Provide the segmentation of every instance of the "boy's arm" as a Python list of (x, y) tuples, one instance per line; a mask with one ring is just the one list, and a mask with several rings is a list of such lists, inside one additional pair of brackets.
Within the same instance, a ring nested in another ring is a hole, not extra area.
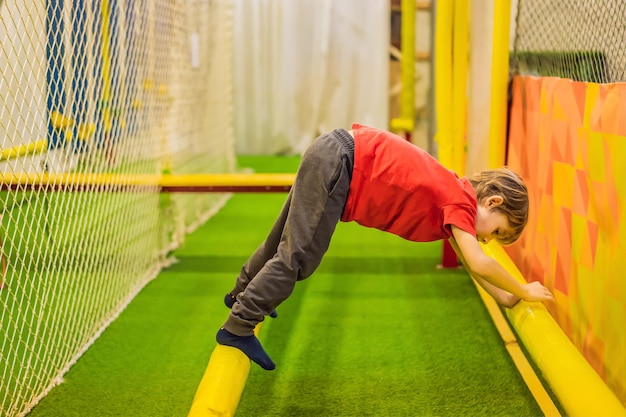
[(491, 284), (487, 281), (479, 277), (474, 276), (473, 278), (479, 283), (481, 287), (485, 289), (500, 305), (507, 308), (511, 308), (515, 306), (521, 299), (521, 298), (513, 294), (507, 292)]
[[(501, 289), (482, 278), (475, 275), (470, 276), (489, 294), (495, 299), (497, 303), (504, 307), (511, 308), (520, 301), (521, 298)], [(469, 271), (467, 264), (454, 238), (450, 238), (449, 241), (459, 258), (467, 270)]]
[(470, 275), (483, 279), (489, 283), (526, 301), (548, 301), (553, 299), (551, 292), (538, 282), (534, 282), (523, 284), (518, 281), (512, 276), (494, 259), (485, 254), (477, 241), (476, 237), (453, 225), (451, 225), (453, 236), (458, 252), (465, 261), (465, 265)]

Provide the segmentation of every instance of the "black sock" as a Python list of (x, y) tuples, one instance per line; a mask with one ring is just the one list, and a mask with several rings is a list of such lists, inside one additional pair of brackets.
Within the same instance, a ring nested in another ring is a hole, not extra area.
[[(234, 304), (236, 301), (236, 297), (234, 296), (229, 293), (227, 293), (224, 298), (224, 302), (225, 304), (228, 308), (232, 308)], [(268, 315), (272, 318), (276, 318), (277, 316), (277, 312), (275, 309)]]
[(219, 344), (234, 347), (240, 350), (253, 361), (259, 365), (264, 369), (269, 370), (275, 369), (275, 365), (271, 358), (267, 354), (264, 350), (259, 340), (254, 335), (246, 336), (238, 336), (231, 333), (222, 327), (216, 335), (216, 339)]

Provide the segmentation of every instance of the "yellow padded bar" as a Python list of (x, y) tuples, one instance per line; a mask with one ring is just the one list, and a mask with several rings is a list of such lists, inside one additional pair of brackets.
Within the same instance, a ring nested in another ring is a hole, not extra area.
[(5, 174), (0, 176), (0, 189), (17, 189), (21, 190), (32, 189), (74, 191), (79, 191), (96, 187), (102, 187), (109, 191), (130, 191), (137, 188), (159, 188), (163, 191), (169, 192), (254, 191), (287, 191), (294, 182), (295, 174), (286, 173), (268, 174), (240, 174), (236, 173), (226, 174), (151, 175), (147, 174), (96, 174), (64, 173), (62, 174)]
[[(626, 409), (564, 333), (542, 303), (532, 303), (521, 301), (511, 309), (506, 309), (507, 316), (524, 346), (556, 395), (568, 416), (626, 417)], [(486, 245), (482, 245), (486, 254), (498, 260), (505, 269), (521, 282), (526, 282), (516, 266), (501, 246), (495, 240)]]
[[(250, 366), (250, 361), (246, 355), (238, 349), (218, 344), (214, 349), (205, 372), (194, 397), (188, 417), (229, 417), (234, 416), (249, 374)], [(258, 336), (262, 322), (255, 329), (255, 334)]]

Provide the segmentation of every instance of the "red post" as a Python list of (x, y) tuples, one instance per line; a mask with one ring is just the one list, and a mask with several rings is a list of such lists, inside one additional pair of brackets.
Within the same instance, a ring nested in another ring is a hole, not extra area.
[(459, 266), (458, 259), (454, 250), (448, 240), (443, 240), (443, 249), (442, 262), (441, 264), (442, 268), (456, 268)]

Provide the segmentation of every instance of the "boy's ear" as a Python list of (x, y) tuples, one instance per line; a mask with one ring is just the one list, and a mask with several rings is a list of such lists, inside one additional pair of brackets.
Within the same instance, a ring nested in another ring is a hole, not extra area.
[(490, 208), (498, 207), (502, 204), (504, 200), (502, 196), (498, 195), (494, 195), (487, 197), (485, 200), (485, 207)]

